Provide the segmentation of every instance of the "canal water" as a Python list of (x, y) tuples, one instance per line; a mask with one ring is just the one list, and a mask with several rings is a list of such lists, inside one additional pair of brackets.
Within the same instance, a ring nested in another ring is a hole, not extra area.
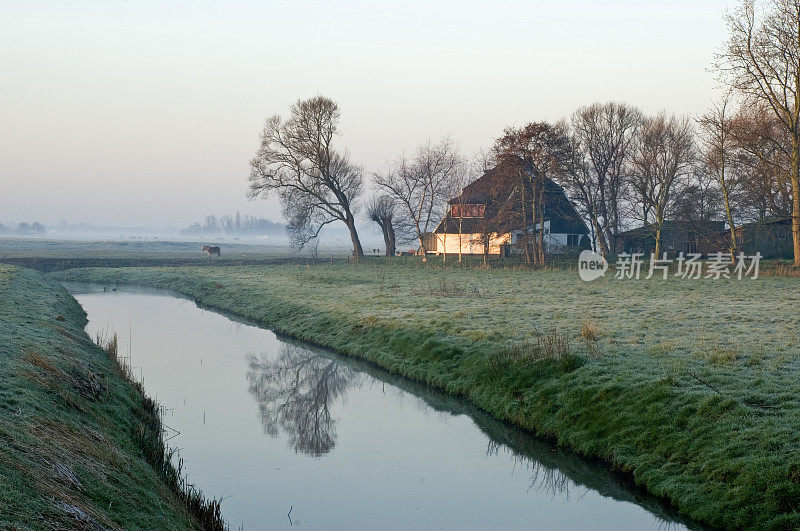
[(89, 316), (89, 335), (118, 333), (121, 355), (129, 358), (136, 377), (162, 406), (170, 446), (178, 449), (190, 481), (210, 497), (222, 498), (222, 513), (232, 529), (577, 529), (684, 529), (687, 525), (657, 500), (633, 488), (608, 469), (500, 423), (470, 405), (365, 364), (277, 336), (272, 332), (199, 307), (191, 301), (166, 291), (125, 287), (105, 291), (102, 285), (66, 283)]

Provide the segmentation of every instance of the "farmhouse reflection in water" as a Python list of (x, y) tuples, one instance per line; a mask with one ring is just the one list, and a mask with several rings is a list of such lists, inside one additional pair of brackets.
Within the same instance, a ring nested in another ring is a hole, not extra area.
[(247, 379), (250, 392), (258, 403), (260, 419), (265, 433), (276, 438), (281, 430), (287, 435), (289, 444), (295, 451), (314, 456), (320, 456), (332, 450), (336, 443), (335, 421), (331, 416), (330, 406), (338, 397), (343, 396), (357, 374), (354, 370), (302, 348), (284, 343), (277, 358), (273, 359), (269, 354), (249, 355)]

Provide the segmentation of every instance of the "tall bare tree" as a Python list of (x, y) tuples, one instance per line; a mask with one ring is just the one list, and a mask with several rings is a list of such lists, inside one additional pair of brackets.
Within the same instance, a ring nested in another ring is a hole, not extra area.
[(719, 56), (718, 66), (724, 78), (747, 100), (764, 102), (774, 114), (788, 135), (790, 142), (790, 161), (789, 176), (792, 192), (792, 231), (795, 266), (800, 266), (800, 0), (743, 0), (741, 8), (729, 17), (730, 36), (725, 52)]
[(571, 129), (574, 159), (569, 172), (564, 173), (563, 183), (588, 219), (602, 255), (615, 252), (622, 221), (621, 204), (624, 188), (625, 169), (632, 153), (632, 145), (643, 118), (642, 113), (637, 109), (628, 105), (610, 102), (603, 104), (598, 103), (578, 109), (571, 117)]
[(726, 95), (720, 102), (713, 105), (712, 109), (697, 120), (701, 130), (700, 138), (703, 146), (702, 160), (708, 174), (714, 178), (722, 195), (722, 201), (730, 233), (729, 249), (733, 257), (737, 254), (736, 226), (733, 213), (733, 180), (730, 175), (736, 153), (734, 139), (731, 134), (732, 124), (729, 110), (730, 102), (730, 96)]
[[(555, 125), (544, 122), (535, 122), (518, 129), (508, 128), (501, 137), (497, 139), (493, 149), (498, 165), (518, 173), (522, 198), (521, 227), (523, 231), (523, 243), (526, 255), (526, 261), (541, 265), (545, 263), (544, 234), (545, 230), (544, 211), (545, 184), (547, 179), (553, 179), (564, 173), (572, 159), (570, 142), (565, 124), (561, 123)], [(531, 190), (530, 197), (525, 197), (528, 184)], [(529, 219), (526, 206), (530, 204), (530, 217)]]
[(338, 133), (340, 114), (337, 104), (329, 98), (318, 96), (292, 104), (289, 118), (284, 121), (277, 114), (268, 118), (260, 138), (260, 146), (251, 162), (249, 197), (267, 195), (275, 190), (280, 198), (290, 235), (298, 249), (318, 237), (322, 228), (331, 223), (340, 221), (348, 227), (353, 247), (353, 255), (357, 259), (364, 255), (355, 224), (354, 203), (363, 191), (362, 169), (350, 161), (348, 153), (334, 149), (333, 142)]
[(633, 215), (654, 231), (655, 245), (655, 254), (659, 257), (661, 250), (661, 236), (666, 218), (671, 212), (680, 197), (681, 187), (686, 184), (692, 171), (695, 160), (695, 149), (694, 134), (689, 120), (685, 118), (681, 119), (662, 113), (654, 117), (645, 118), (637, 138), (632, 159), (630, 182), (634, 201), (638, 207), (633, 209)]
[(386, 172), (374, 174), (374, 184), (395, 202), (399, 211), (397, 221), (398, 231), (417, 240), (423, 257), (423, 261), (427, 261), (427, 250), (424, 235), (432, 230), (445, 213), (448, 199), (453, 195), (457, 187), (458, 175), (465, 162), (454, 141), (446, 137), (435, 143), (429, 141), (418, 148), (412, 157), (402, 155), (388, 166)]
[(379, 225), (383, 234), (385, 246), (385, 255), (392, 258), (396, 253), (396, 236), (393, 223), (396, 207), (395, 202), (389, 195), (374, 195), (366, 205), (366, 213), (369, 219)]

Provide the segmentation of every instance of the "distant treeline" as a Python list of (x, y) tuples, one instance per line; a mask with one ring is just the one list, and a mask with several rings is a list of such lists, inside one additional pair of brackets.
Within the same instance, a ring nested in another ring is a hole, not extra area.
[(220, 217), (212, 215), (208, 216), (201, 222), (197, 222), (186, 228), (180, 231), (180, 235), (194, 235), (217, 234), (252, 236), (280, 233), (284, 233), (285, 229), (284, 225), (264, 218), (260, 218), (250, 215), (241, 215), (238, 211), (234, 216), (228, 215), (224, 215)]
[(28, 235), (29, 236), (42, 236), (46, 233), (47, 229), (42, 223), (36, 221), (31, 223), (25, 222), (20, 223), (13, 229), (0, 224), (0, 234)]

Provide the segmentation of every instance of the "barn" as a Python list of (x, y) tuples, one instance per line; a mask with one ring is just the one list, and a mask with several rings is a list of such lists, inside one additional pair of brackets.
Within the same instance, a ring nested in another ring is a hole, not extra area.
[[(435, 245), (426, 245), (429, 251), (437, 254), (448, 253), (481, 254), (487, 253), (494, 255), (505, 255), (514, 252), (518, 237), (523, 234), (523, 227), (527, 224), (528, 234), (539, 231), (539, 223), (534, 227), (531, 220), (533, 188), (526, 173), (522, 175), (515, 169), (498, 166), (485, 172), (481, 177), (464, 188), (461, 194), (449, 201), (448, 211), (434, 232)], [(550, 179), (544, 179), (543, 216), (545, 252), (549, 254), (558, 254), (589, 246), (588, 229), (561, 187)], [(526, 219), (523, 223), (523, 211)]]

